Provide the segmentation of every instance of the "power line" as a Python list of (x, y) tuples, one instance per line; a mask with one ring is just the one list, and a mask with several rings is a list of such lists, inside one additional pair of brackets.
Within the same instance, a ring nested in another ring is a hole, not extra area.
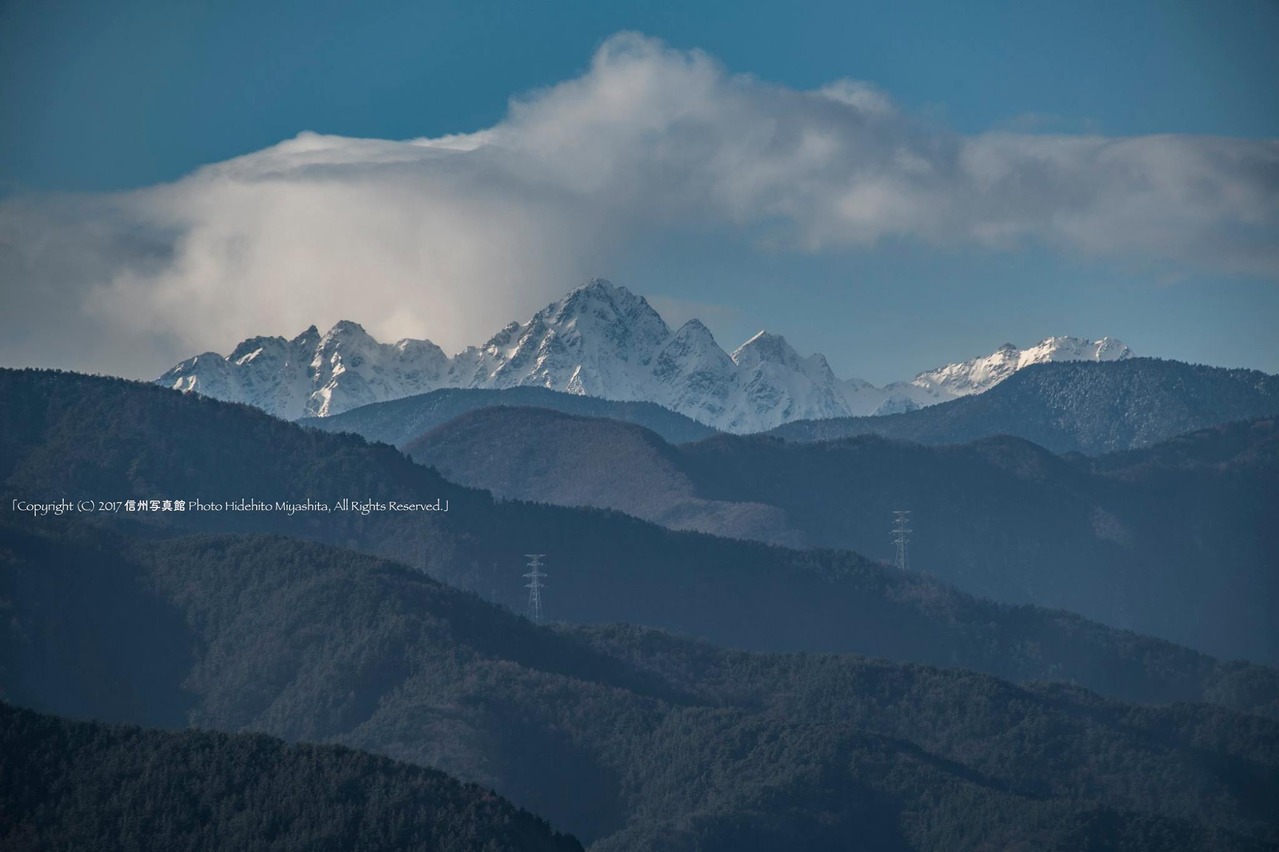
[(528, 606), (528, 614), (530, 619), (537, 623), (541, 623), (543, 619), (541, 592), (543, 585), (541, 581), (548, 575), (540, 571), (542, 564), (541, 560), (546, 554), (525, 554), (529, 561), (527, 567), (531, 570), (522, 576), (530, 580), (525, 587), (529, 589)]

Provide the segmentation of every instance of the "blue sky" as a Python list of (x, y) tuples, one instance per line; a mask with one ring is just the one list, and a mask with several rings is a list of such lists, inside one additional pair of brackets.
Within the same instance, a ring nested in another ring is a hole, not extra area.
[(22, 187), (93, 190), (139, 186), (176, 178), (200, 165), (257, 150), (304, 131), (396, 139), (469, 131), (496, 123), (512, 95), (579, 74), (594, 47), (614, 32), (632, 29), (662, 38), (676, 47), (704, 49), (733, 69), (798, 88), (812, 88), (843, 76), (873, 81), (910, 109), (928, 110), (960, 131), (975, 133), (1012, 122), (1040, 130), (1096, 130), (1112, 134), (1195, 133), (1279, 138), (1279, 50), (1279, 3), (1243, 0), (1219, 4), (1192, 2), (959, 3), (593, 2), (540, 3), (338, 2), (47, 2), (9, 0), (0, 7), (0, 55), (9, 84), (0, 89), (0, 179)]
[[(316, 298), (291, 260), (269, 259), (274, 279), (302, 305), (283, 314), (269, 299), (194, 326), (177, 309), (149, 312), (149, 336), (125, 357), (113, 355), (113, 335), (79, 351), (61, 351), (93, 328), (128, 329), (103, 303), (126, 299), (147, 276), (147, 304), (190, 297), (192, 263), (155, 271), (188, 244), (164, 245), (160, 235), (192, 227), (193, 210), (150, 199), (124, 223), (95, 221), (115, 214), (117, 193), (176, 181), (203, 165), (264, 150), (307, 130), (335, 136), (395, 140), (469, 133), (508, 124), (509, 100), (590, 75), (595, 51), (618, 31), (640, 31), (679, 52), (701, 50), (732, 80), (748, 74), (766, 116), (772, 87), (806, 93), (841, 79), (869, 82), (904, 115), (903, 138), (971, 139), (996, 131), (1025, 135), (1234, 137), (1264, 146), (1207, 154), (1195, 164), (1244, 158), (1253, 170), (1229, 174), (1229, 196), (1256, 176), (1246, 211), (1213, 210), (1185, 220), (1136, 222), (1134, 229), (1187, 228), (1172, 241), (1194, 247), (1180, 253), (1148, 237), (1098, 242), (1096, 230), (1114, 230), (1124, 216), (1093, 216), (1088, 237), (1041, 229), (1006, 246), (972, 238), (953, 220), (831, 236), (802, 211), (781, 237), (730, 207), (654, 225), (647, 196), (586, 243), (539, 233), (500, 249), (517, 268), (519, 250), (549, 245), (581, 255), (579, 264), (543, 263), (548, 281), (492, 291), (512, 319), (575, 283), (555, 274), (600, 274), (654, 297), (673, 315), (699, 313), (729, 350), (761, 325), (785, 333), (802, 351), (824, 350), (839, 373), (882, 382), (992, 349), (1006, 340), (1025, 345), (1051, 333), (1119, 336), (1141, 353), (1279, 371), (1279, 282), (1264, 245), (1274, 239), (1275, 177), (1264, 140), (1278, 139), (1279, 3), (1157, 3), (394, 3), (45, 3), (11, 0), (0, 6), (0, 176), (10, 243), (34, 232), (76, 242), (77, 263), (35, 254), (6, 270), (14, 320), (43, 328), (0, 350), (3, 363), (52, 361), (144, 375), (195, 345), (229, 350), (240, 332), (290, 334), (306, 315), (323, 324), (342, 312), (380, 332), (475, 341), (498, 328), (497, 314), (466, 319), (467, 300), (435, 285), (405, 292), (403, 312), (384, 304), (367, 317), (335, 291)], [(507, 273), (447, 261), (459, 291)], [(121, 242), (148, 246), (118, 270)], [(490, 176), (472, 179), (465, 201), (490, 191)], [(93, 259), (102, 230), (115, 234), (101, 264)], [(1119, 203), (1108, 195), (1092, 205), (1103, 212)]]

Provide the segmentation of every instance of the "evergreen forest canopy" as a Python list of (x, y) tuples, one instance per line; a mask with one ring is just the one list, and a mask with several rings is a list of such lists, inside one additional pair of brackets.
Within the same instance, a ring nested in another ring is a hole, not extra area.
[(667, 526), (802, 548), (839, 548), (891, 560), (893, 544), (887, 532), (895, 508), (912, 509), (911, 565), (975, 595), (1005, 602), (1063, 608), (1115, 626), (1176, 641), (1225, 658), (1240, 657), (1269, 664), (1279, 663), (1279, 634), (1272, 618), (1279, 601), (1279, 427), (1276, 418), (1221, 424), (1143, 449), (1099, 456), (1058, 456), (1024, 440), (1003, 435), (960, 445), (926, 446), (866, 435), (814, 443), (792, 443), (769, 437), (724, 435), (678, 447), (635, 425), (538, 409), (502, 407), (471, 412), (406, 444), (405, 453), (459, 483), (490, 490), (499, 497), (614, 509)]
[(552, 832), (544, 822), (481, 788), (462, 784), (440, 772), (334, 746), (290, 745), (268, 736), (204, 731), (161, 732), (69, 721), (0, 704), (0, 849), (131, 849), (332, 852), (572, 852), (583, 848), (575, 839)]
[(8, 699), (48, 712), (158, 726), (265, 732), (291, 740), (337, 743), (432, 767), (491, 788), (599, 850), (849, 848), (850, 838), (880, 849), (1038, 848), (1261, 849), (1279, 840), (1272, 804), (1279, 792), (1279, 720), (1203, 705), (1135, 706), (1058, 684), (1014, 685), (986, 675), (845, 655), (740, 652), (633, 626), (542, 627), (407, 568), (334, 548), (279, 537), (209, 536), (146, 541), (79, 525), (44, 532), (6, 530), (8, 645), (19, 652), (3, 673)]

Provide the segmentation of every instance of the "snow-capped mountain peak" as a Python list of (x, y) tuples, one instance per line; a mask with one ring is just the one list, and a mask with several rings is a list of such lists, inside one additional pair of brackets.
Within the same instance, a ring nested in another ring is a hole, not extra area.
[(649, 399), (705, 423), (721, 423), (733, 407), (739, 382), (737, 366), (717, 343), (709, 329), (699, 320), (691, 319), (670, 336), (654, 353), (650, 366), (654, 387)]
[[(920, 373), (909, 384), (923, 391), (930, 398), (938, 400), (983, 392), (1019, 370), (1034, 364), (1056, 361), (1103, 360), (1119, 360), (1133, 356), (1131, 350), (1120, 341), (1107, 337), (1095, 341), (1083, 338), (1061, 336), (1047, 338), (1023, 350), (1011, 344), (1004, 344), (991, 354)], [(923, 399), (915, 398), (915, 402), (924, 403)]]
[(740, 346), (732, 353), (731, 358), (740, 367), (754, 367), (764, 362), (768, 362), (789, 366), (796, 366), (803, 360), (782, 335), (772, 333), (762, 329)]
[(457, 357), (450, 373), (456, 385), (502, 387), (534, 385), (561, 391), (619, 399), (644, 399), (637, 385), (652, 354), (671, 335), (668, 326), (646, 300), (603, 279), (594, 279), (537, 312), (526, 324), (511, 323), (481, 348), (466, 350)]
[(304, 349), (312, 349), (319, 343), (321, 336), (316, 325), (312, 324), (306, 330), (290, 341), (291, 345)]
[(1133, 356), (1131, 350), (1119, 340), (1107, 337), (1096, 340), (1064, 336), (1047, 338), (1024, 350), (1011, 343), (1005, 343), (989, 354), (920, 373), (910, 380), (897, 382), (878, 388), (855, 379), (842, 383), (844, 401), (850, 412), (856, 415), (882, 415), (899, 413), (985, 391), (1027, 366), (1048, 361), (1091, 360), (1117, 360)]
[(209, 352), (178, 364), (156, 382), (182, 391), (193, 391), (217, 398), (250, 403), (280, 417), (326, 416), (371, 402), (435, 389), (446, 372), (449, 358), (430, 341), (404, 341), (394, 344), (380, 344), (357, 323), (342, 320), (322, 335), (314, 325), (291, 340), (280, 337), (255, 337), (242, 342), (225, 358)]
[(1085, 360), (1092, 361), (1106, 361), (1121, 360), (1132, 357), (1132, 352), (1125, 344), (1113, 338), (1105, 337), (1095, 341), (1083, 338), (1071, 337), (1049, 337), (1035, 346), (1020, 351), (1018, 361), (1018, 369), (1036, 363)]
[[(762, 418), (779, 423), (801, 418), (824, 418), (846, 416), (849, 412), (843, 400), (842, 388), (822, 355), (802, 358), (783, 336), (762, 330), (733, 352), (732, 359), (738, 368), (745, 404), (741, 407), (757, 420)], [(729, 431), (752, 431), (745, 416), (729, 419)]]
[(664, 342), (655, 354), (655, 360), (658, 364), (654, 373), (663, 380), (677, 372), (684, 375), (698, 370), (727, 375), (733, 372), (736, 365), (717, 343), (709, 329), (699, 320), (694, 318), (688, 321)]
[(544, 310), (539, 316), (546, 315), (546, 323), (566, 337), (566, 344), (598, 359), (614, 357), (626, 361), (646, 361), (656, 347), (672, 334), (665, 322), (643, 297), (603, 279), (594, 279)]
[(410, 339), (381, 344), (358, 323), (344, 319), (322, 334), (314, 325), (294, 338), (256, 337), (243, 341), (226, 357), (207, 352), (179, 363), (156, 381), (168, 387), (255, 405), (279, 417), (327, 416), (356, 407), (446, 387), (485, 388), (532, 386), (623, 401), (654, 401), (714, 427), (735, 432), (763, 431), (790, 420), (904, 411), (987, 389), (1026, 365), (1055, 360), (1114, 360), (1132, 356), (1130, 350), (1117, 340), (1053, 337), (1024, 350), (1007, 343), (988, 355), (918, 374), (913, 380), (877, 388), (856, 378), (840, 382), (821, 353), (802, 357), (783, 336), (762, 330), (728, 355), (703, 323), (693, 318), (674, 332), (644, 298), (603, 279), (593, 279), (543, 308), (523, 323), (511, 322), (481, 346), (473, 346), (450, 358), (431, 341)]

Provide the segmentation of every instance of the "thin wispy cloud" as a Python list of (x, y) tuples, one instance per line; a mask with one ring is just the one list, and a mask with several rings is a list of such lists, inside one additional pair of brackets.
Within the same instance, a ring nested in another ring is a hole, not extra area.
[[(996, 132), (968, 137), (898, 108), (889, 94), (865, 82), (841, 81), (805, 92), (731, 73), (702, 52), (675, 50), (642, 35), (622, 34), (603, 43), (582, 76), (515, 99), (502, 122), (474, 134), (404, 141), (352, 139), (306, 133), (261, 152), (206, 167), (174, 183), (117, 195), (11, 199), (0, 204), (0, 263), (6, 306), (0, 356), (6, 363), (39, 362), (58, 347), (72, 345), (100, 369), (144, 375), (193, 350), (222, 349), (250, 333), (295, 333), (309, 324), (356, 318), (381, 337), (428, 336), (452, 351), (476, 341), (590, 275), (605, 274), (633, 241), (668, 230), (745, 232), (777, 252), (865, 251), (888, 239), (1008, 253), (1032, 246), (1104, 260), (1279, 280), (1279, 141), (1171, 135), (1136, 137)], [(123, 335), (137, 345), (113, 346)]]

